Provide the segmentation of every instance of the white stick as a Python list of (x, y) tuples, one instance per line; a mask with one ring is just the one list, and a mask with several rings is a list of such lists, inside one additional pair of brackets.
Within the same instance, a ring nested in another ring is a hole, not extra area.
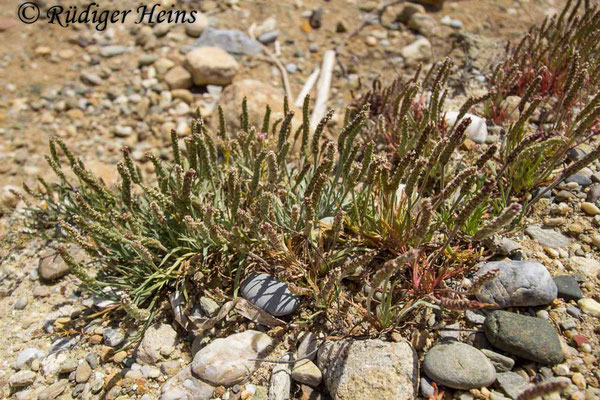
[(310, 91), (316, 82), (319, 75), (320, 69), (319, 67), (315, 67), (315, 68), (311, 74), (307, 79), (305, 83), (294, 104), (296, 107), (300, 107), (303, 105), (304, 99)]
[(310, 123), (311, 129), (315, 129), (321, 119), (322, 119), (326, 112), (326, 105), (328, 98), (331, 84), (332, 74), (334, 66), (336, 54), (335, 50), (327, 50), (324, 55), (321, 70), (321, 74), (317, 86), (317, 94), (315, 104)]

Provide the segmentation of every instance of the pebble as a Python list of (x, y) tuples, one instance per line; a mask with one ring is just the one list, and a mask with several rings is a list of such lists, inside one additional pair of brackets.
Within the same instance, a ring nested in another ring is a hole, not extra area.
[(203, 32), (209, 25), (209, 18), (204, 14), (200, 13), (196, 13), (196, 18), (195, 22), (186, 24), (185, 27), (185, 31), (188, 36), (196, 38), (200, 36)]
[(29, 367), (34, 360), (39, 360), (44, 358), (44, 353), (40, 350), (36, 348), (26, 348), (19, 353), (16, 360), (15, 365), (15, 369), (20, 370)]
[(507, 260), (493, 262), (479, 263), (475, 278), (497, 268), (501, 274), (485, 283), (476, 296), (479, 301), (487, 303), (497, 304), (498, 309), (513, 306), (533, 306), (549, 304), (557, 297), (557, 286), (544, 265), (535, 261), (517, 261)]
[(192, 369), (195, 376), (215, 386), (223, 385), (228, 386), (242, 382), (257, 368), (257, 363), (249, 360), (264, 357), (272, 342), (268, 335), (254, 330), (247, 331), (231, 335), (226, 338), (220, 338), (213, 341), (196, 354), (192, 363)]
[(151, 365), (155, 364), (164, 357), (170, 355), (174, 350), (177, 343), (177, 333), (170, 324), (162, 323), (151, 325), (146, 331), (142, 339), (134, 352), (134, 357), (138, 362)]
[(302, 383), (312, 387), (317, 387), (321, 383), (322, 379), (322, 374), (318, 367), (310, 360), (303, 360), (293, 365), (292, 374), (292, 378), (294, 381)]
[(287, 72), (292, 73), (292, 74), (298, 72), (298, 68), (297, 64), (293, 63), (289, 63), (285, 65)]
[(90, 353), (88, 353), (86, 357), (86, 360), (90, 367), (93, 369), (97, 368), (99, 364), (99, 357), (96, 353), (92, 352)]
[(484, 314), (479, 311), (467, 310), (466, 313), (466, 317), (469, 322), (479, 325), (484, 323), (486, 318)]
[(566, 300), (577, 300), (582, 299), (583, 295), (580, 289), (576, 278), (572, 276), (568, 275), (563, 275), (554, 277), (554, 281), (557, 287), (558, 291), (558, 297), (562, 298)]
[(297, 349), (297, 359), (304, 358), (314, 361), (316, 359), (317, 355), (316, 351), (318, 347), (318, 342), (317, 338), (315, 334), (311, 332), (306, 332), (300, 336), (300, 343)]
[(75, 381), (78, 383), (84, 383), (88, 381), (92, 373), (92, 369), (88, 363), (86, 362), (88, 361), (83, 360), (78, 366), (76, 370), (75, 377)]
[(495, 352), (491, 350), (487, 349), (481, 349), (481, 351), (491, 362), (497, 372), (506, 372), (511, 371), (515, 364), (515, 360), (511, 358)]
[(166, 73), (164, 77), (165, 82), (171, 90), (180, 89), (189, 89), (192, 85), (192, 76), (190, 72), (186, 69), (180, 66), (169, 69)]
[(582, 203), (581, 208), (583, 211), (589, 215), (599, 215), (600, 213), (600, 208), (599, 208), (594, 204), (590, 202), (586, 202)]
[(201, 47), (218, 47), (229, 53), (239, 55), (251, 55), (258, 54), (263, 51), (258, 42), (252, 39), (239, 30), (227, 30), (215, 29), (208, 27), (202, 33), (202, 34), (193, 45), (194, 48)]
[[(269, 389), (269, 394), (268, 396), (269, 400), (286, 400), (290, 398), (291, 386), (291, 364), (285, 363), (280, 364), (276, 364), (272, 371)], [(282, 357), (280, 361), (290, 361), (290, 356), (286, 354)]]
[[(478, 116), (472, 114), (466, 113), (461, 121), (466, 118), (470, 118), (471, 122), (466, 129), (465, 133), (466, 137), (476, 143), (480, 144), (485, 143), (488, 134), (487, 125), (484, 119)], [(453, 126), (455, 123), (459, 113), (458, 111), (449, 111), (445, 113), (445, 120), (448, 126)]]
[(593, 316), (600, 317), (600, 303), (599, 303), (593, 299), (589, 298), (583, 298), (578, 301), (578, 305), (581, 310), (585, 313)]
[(214, 316), (218, 311), (220, 307), (219, 306), (215, 301), (208, 297), (203, 296), (199, 299), (199, 303), (200, 307), (204, 314), (210, 317)]
[(240, 292), (242, 297), (248, 300), (255, 305), (270, 314), (277, 317), (284, 316), (293, 313), (300, 304), (300, 297), (292, 294), (287, 285), (274, 277), (267, 274), (262, 274), (252, 273), (246, 279), (241, 286)]
[(430, 41), (423, 37), (418, 39), (412, 43), (404, 47), (400, 50), (400, 54), (404, 59), (407, 66), (411, 67), (415, 67), (421, 62), (426, 62), (430, 60), (432, 56), (432, 47)]
[(100, 55), (101, 56), (105, 58), (109, 58), (124, 54), (126, 52), (129, 50), (128, 47), (124, 46), (116, 45), (112, 45), (110, 46), (106, 46), (101, 48), (99, 53)]
[(237, 61), (223, 49), (218, 47), (196, 47), (186, 55), (186, 65), (192, 76), (193, 83), (198, 86), (211, 84), (212, 85), (226, 85), (230, 84), (240, 67)]
[(272, 30), (263, 33), (257, 37), (257, 40), (262, 43), (266, 45), (270, 44), (276, 41), (279, 35), (279, 31), (277, 30)]
[(562, 362), (564, 358), (559, 338), (553, 326), (546, 320), (539, 318), (526, 316), (504, 311), (497, 310), (487, 316), (484, 326), (486, 337), (493, 346), (516, 356), (547, 365), (552, 365)]
[(496, 372), (494, 366), (483, 353), (474, 347), (464, 343), (455, 342), (447, 344), (442, 344), (435, 346), (426, 353), (423, 363), (423, 370), (430, 379), (442, 385), (457, 389), (467, 389), (478, 388), (491, 385), (496, 379)]
[(566, 178), (565, 181), (567, 183), (576, 183), (582, 187), (586, 187), (592, 184), (592, 180), (588, 177), (577, 173)]
[(30, 386), (35, 380), (36, 376), (35, 372), (26, 370), (24, 371), (20, 371), (10, 377), (8, 381), (9, 385), (14, 388), (20, 388)]
[(115, 347), (121, 344), (125, 339), (125, 337), (122, 331), (118, 329), (113, 329), (109, 328), (104, 330), (103, 335), (104, 343), (109, 346), (111, 347)]
[(98, 86), (102, 84), (103, 80), (98, 74), (92, 72), (84, 71), (83, 71), (80, 76), (82, 82), (88, 85), (93, 86)]
[(526, 386), (527, 386), (528, 382), (520, 375), (516, 373), (512, 372), (503, 372), (497, 374), (497, 380), (499, 385), (506, 394), (512, 399), (516, 399)]
[(45, 388), (39, 393), (38, 400), (51, 400), (56, 398), (64, 392), (68, 385), (68, 380), (62, 379)]
[(23, 310), (27, 305), (29, 301), (27, 297), (21, 296), (20, 296), (15, 303), (13, 307), (16, 310)]
[(531, 237), (543, 246), (545, 247), (556, 248), (565, 247), (572, 243), (570, 239), (558, 232), (552, 229), (544, 229), (538, 226), (534, 225), (530, 225), (525, 229), (525, 233)]
[(600, 200), (600, 184), (596, 184), (592, 186), (588, 190), (587, 194), (586, 199), (587, 202), (594, 203)]

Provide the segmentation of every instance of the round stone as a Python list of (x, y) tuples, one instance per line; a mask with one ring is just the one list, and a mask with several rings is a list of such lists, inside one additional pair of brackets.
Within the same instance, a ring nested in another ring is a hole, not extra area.
[(484, 387), (492, 384), (496, 379), (496, 372), (494, 367), (487, 357), (479, 350), (469, 345), (458, 342), (438, 345), (429, 350), (424, 359), (423, 368), (426, 375), (435, 382), (442, 385), (457, 389), (468, 389)]
[(300, 302), (300, 297), (292, 294), (287, 285), (271, 275), (251, 273), (241, 286), (241, 295), (255, 305), (270, 314), (277, 317), (288, 315), (295, 311)]

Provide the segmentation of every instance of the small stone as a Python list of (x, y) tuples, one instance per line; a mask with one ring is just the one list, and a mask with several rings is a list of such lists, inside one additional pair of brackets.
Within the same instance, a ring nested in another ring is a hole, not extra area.
[(297, 64), (293, 63), (289, 63), (285, 65), (287, 72), (292, 74), (297, 72), (298, 71), (298, 67)]
[(215, 301), (207, 297), (203, 296), (204, 297), (201, 297), (199, 301), (200, 307), (204, 314), (210, 317), (214, 316), (218, 311), (220, 307), (219, 306)]
[(20, 388), (30, 386), (35, 380), (36, 376), (35, 372), (26, 370), (27, 371), (21, 371), (14, 374), (9, 378), (8, 382), (11, 387), (16, 388)]
[(76, 383), (84, 383), (88, 381), (91, 375), (92, 371), (92, 370), (89, 364), (85, 360), (79, 364), (76, 370), (75, 379)]
[(86, 357), (86, 360), (90, 367), (93, 369), (97, 368), (99, 364), (99, 358), (97, 354), (92, 352), (90, 353), (88, 353)]
[(487, 316), (484, 326), (486, 337), (492, 345), (511, 354), (546, 365), (552, 365), (563, 361), (564, 357), (558, 336), (552, 325), (546, 320), (539, 318), (526, 316), (499, 310), (493, 312)]
[(367, 36), (365, 39), (366, 44), (370, 46), (376, 46), (377, 44), (377, 39), (375, 37), (371, 36)]
[[(484, 119), (475, 115), (467, 113), (461, 119), (461, 121), (467, 118), (471, 119), (471, 122), (466, 129), (465, 136), (476, 143), (480, 144), (485, 143), (488, 133), (487, 129), (487, 125)], [(445, 113), (445, 121), (448, 126), (453, 126), (456, 122), (459, 112), (457, 111), (449, 111)]]
[(432, 380), (442, 385), (457, 389), (467, 389), (478, 388), (491, 385), (496, 379), (496, 373), (493, 365), (483, 353), (477, 349), (464, 343), (456, 342), (438, 345), (429, 350), (425, 356), (423, 363), (423, 369), (425, 373)]
[(583, 295), (580, 289), (576, 278), (572, 276), (566, 275), (554, 277), (554, 281), (557, 287), (558, 291), (558, 297), (562, 298), (566, 300), (577, 300), (582, 299)]
[(600, 208), (599, 208), (594, 204), (589, 202), (586, 202), (582, 203), (581, 208), (583, 211), (589, 215), (599, 215), (600, 213)]
[(114, 45), (110, 45), (112, 46), (106, 46), (101, 48), (100, 51), (100, 55), (105, 58), (109, 58), (117, 56), (123, 54), (128, 51), (128, 48), (124, 46)]
[(16, 360), (15, 365), (15, 369), (20, 370), (29, 367), (34, 360), (39, 360), (44, 358), (44, 353), (40, 350), (36, 348), (26, 348), (19, 353)]
[(466, 317), (469, 322), (479, 325), (484, 323), (485, 321), (485, 315), (479, 311), (467, 310), (466, 313)]
[(311, 332), (305, 332), (300, 338), (301, 340), (297, 350), (297, 359), (304, 358), (314, 361), (316, 359), (318, 346), (318, 341), (315, 334)]
[(64, 276), (69, 273), (69, 268), (66, 264), (62, 258), (58, 253), (53, 251), (54, 252), (46, 252), (42, 253), (38, 267), (38, 272), (41, 278), (48, 281), (58, 279)]
[(268, 313), (276, 317), (283, 316), (293, 313), (299, 305), (300, 301), (300, 297), (292, 294), (286, 284), (267, 274), (262, 274), (252, 273), (246, 279), (241, 286), (240, 295)]
[(538, 226), (530, 225), (525, 229), (525, 233), (531, 237), (543, 246), (553, 248), (557, 248), (564, 247), (568, 246), (571, 242), (571, 240), (560, 233), (555, 231), (551, 229), (543, 229)]
[(402, 4), (401, 3), (401, 7), (396, 17), (396, 21), (406, 24), (410, 19), (413, 15), (417, 13), (426, 14), (426, 10), (422, 5), (406, 2)]
[[(291, 364), (285, 363), (275, 365), (272, 371), (268, 395), (269, 400), (286, 400), (290, 398), (291, 384)], [(290, 356), (286, 354), (279, 360), (284, 362), (290, 360)]]
[(16, 310), (23, 310), (27, 305), (29, 301), (26, 297), (22, 296), (18, 298), (13, 307)]
[(166, 362), (161, 363), (161, 372), (166, 375), (169, 376), (173, 376), (179, 372), (181, 368), (181, 366), (179, 362), (175, 361), (170, 361)]
[(557, 286), (544, 265), (535, 261), (516, 261), (508, 260), (506, 261), (488, 262), (479, 264), (475, 277), (481, 276), (495, 269), (499, 270), (499, 275), (485, 283), (476, 296), (479, 301), (487, 303), (496, 304), (498, 308), (504, 308), (512, 306), (533, 306), (549, 304), (557, 297)]
[(163, 356), (167, 356), (173, 352), (177, 342), (177, 333), (170, 324), (161, 323), (159, 324), (155, 324), (149, 327), (144, 334), (144, 336), (135, 351), (134, 356), (138, 362), (148, 364), (154, 364), (161, 360)]
[(228, 386), (244, 381), (257, 367), (257, 363), (249, 360), (261, 358), (265, 355), (272, 342), (268, 335), (254, 330), (249, 330), (244, 332), (232, 335), (226, 338), (216, 339), (198, 352), (194, 357), (192, 364), (192, 368), (194, 375), (207, 382), (215, 386), (223, 385)]
[(165, 81), (171, 90), (178, 89), (189, 89), (192, 85), (192, 75), (184, 67), (178, 66), (169, 70), (164, 77)]
[(578, 301), (578, 305), (581, 310), (585, 313), (593, 316), (600, 317), (600, 303), (599, 303), (593, 299), (589, 298), (583, 298)]
[(113, 329), (109, 328), (109, 329), (104, 330), (103, 335), (104, 343), (109, 346), (111, 347), (115, 347), (121, 344), (125, 339), (125, 337), (122, 331), (118, 329)]
[(306, 359), (296, 363), (292, 370), (292, 378), (294, 381), (302, 383), (312, 387), (316, 387), (321, 383), (322, 379), (322, 374), (318, 367), (311, 361)]
[(565, 178), (565, 182), (568, 183), (576, 183), (582, 187), (586, 187), (592, 184), (592, 180), (588, 177), (585, 176), (578, 173)]
[(432, 56), (432, 50), (431, 43), (425, 38), (423, 37), (418, 39), (414, 42), (406, 46), (401, 49), (400, 54), (404, 59), (407, 66), (411, 67), (417, 66), (421, 62), (426, 62), (430, 60)]
[(39, 393), (38, 400), (51, 400), (56, 398), (62, 394), (65, 390), (68, 385), (68, 380), (62, 379), (47, 387)]
[(497, 380), (499, 385), (506, 394), (512, 399), (516, 399), (526, 386), (527, 386), (528, 382), (520, 375), (516, 373), (512, 372), (503, 372), (497, 374)]
[(481, 352), (485, 354), (485, 355), (491, 362), (494, 366), (497, 372), (506, 372), (511, 371), (514, 366), (515, 362), (513, 359), (487, 349), (481, 349)]
[(203, 32), (209, 25), (209, 21), (208, 17), (204, 14), (200, 13), (195, 13), (196, 18), (193, 23), (189, 23), (185, 25), (185, 31), (188, 36), (196, 38), (201, 36)]
[(572, 382), (581, 390), (585, 390), (587, 385), (586, 380), (583, 374), (579, 372), (575, 372), (571, 377)]
[(204, 382), (194, 376), (191, 371), (191, 366), (187, 366), (181, 370), (178, 374), (169, 379), (162, 387), (160, 400), (180, 400), (184, 399), (205, 400), (211, 399), (216, 388)]
[(204, 29), (201, 36), (193, 45), (194, 48), (205, 47), (216, 47), (220, 48), (226, 52), (231, 54), (244, 55), (252, 55), (261, 53), (262, 49), (259, 43), (238, 30), (228, 30), (214, 29), (209, 27)]
[(566, 376), (570, 374), (570, 370), (568, 365), (566, 364), (559, 364), (554, 367), (553, 366), (553, 371), (556, 375), (561, 376)]
[(198, 47), (189, 52), (186, 56), (186, 65), (192, 76), (192, 79), (195, 85), (205, 85), (209, 84), (218, 85), (228, 85), (232, 80), (239, 69), (239, 65), (235, 59), (225, 51), (217, 47)]
[(574, 256), (569, 259), (571, 266), (574, 271), (579, 272), (591, 279), (595, 279), (600, 273), (600, 262), (599, 262), (592, 258), (587, 258), (578, 256)]
[(436, 34), (438, 29), (437, 22), (434, 18), (429, 15), (425, 13), (414, 13), (410, 18), (408, 22), (408, 26), (413, 30), (425, 36), (432, 36)]
[(595, 202), (600, 200), (600, 184), (597, 184), (590, 187), (587, 194), (586, 201), (591, 203), (595, 203)]
[(272, 30), (263, 33), (257, 37), (257, 40), (265, 45), (271, 44), (272, 43), (276, 41), (279, 35), (279, 31), (277, 30)]
[(67, 374), (72, 372), (76, 370), (78, 366), (78, 364), (76, 360), (72, 358), (69, 358), (62, 362), (60, 366), (59, 372), (63, 374)]

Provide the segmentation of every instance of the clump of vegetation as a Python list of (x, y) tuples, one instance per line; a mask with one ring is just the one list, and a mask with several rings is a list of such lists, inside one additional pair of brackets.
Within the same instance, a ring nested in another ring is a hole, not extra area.
[[(543, 185), (549, 190), (599, 157), (600, 149), (592, 149), (584, 159), (568, 165), (566, 158), (568, 151), (585, 143), (593, 143), (600, 133), (600, 9), (585, 4), (584, 13), (578, 15), (583, 2), (579, 1), (572, 8), (570, 1), (560, 15), (531, 28), (528, 34), (514, 49), (508, 48), (506, 59), (495, 68), (490, 78), (491, 86), (488, 95), (470, 99), (460, 109), (457, 122), (480, 103), (484, 109), (483, 113), (490, 123), (499, 124), (504, 130), (497, 150), (493, 144), (487, 150), (489, 173), (496, 181), (496, 215), (513, 201), (525, 204), (524, 210), (540, 199), (543, 191), (532, 197), (532, 191)], [(450, 60), (433, 69), (419, 82), (420, 69), (408, 82), (398, 79), (385, 88), (376, 80), (372, 90), (357, 100), (352, 110), (352, 116), (366, 103), (370, 104), (370, 123), (363, 133), (395, 154), (401, 155), (416, 148), (432, 146), (441, 141), (452, 139), (458, 124), (446, 126), (444, 104), (449, 92), (445, 89), (451, 66)], [(430, 182), (433, 190), (443, 190), (447, 176), (454, 176), (457, 171), (451, 168), (444, 171), (431, 170)], [(425, 133), (429, 140), (423, 144), (417, 140)], [(509, 99), (517, 101), (513, 109), (508, 109)]]
[(452, 127), (445, 122), (446, 83), (452, 67), (449, 59), (431, 69), (422, 81), (418, 72), (409, 82), (395, 81), (388, 89), (378, 85), (349, 110), (335, 143), (325, 138), (333, 110), (311, 131), (309, 122), (310, 98), (305, 98), (301, 126), (293, 127), (293, 113), (284, 102), (285, 118), (272, 122), (268, 106), (261, 127), (250, 126), (246, 100), (242, 105), (240, 132), (229, 132), (220, 108), (218, 132), (211, 132), (199, 116), (193, 120), (190, 133), (181, 147), (177, 135), (172, 132), (172, 162), (166, 163), (147, 153), (155, 172), (147, 178), (131, 159), (129, 148), (123, 148), (123, 159), (117, 167), (121, 180), (117, 188), (108, 188), (56, 137), (51, 139), (47, 161), (59, 179), (52, 184), (40, 179), (39, 190), (25, 189), (40, 202), (29, 214), (40, 229), (60, 227), (61, 240), (77, 243), (94, 261), (93, 268), (77, 263), (64, 248), (60, 253), (87, 290), (118, 302), (132, 319), (150, 322), (165, 298), (176, 290), (186, 298), (204, 290), (224, 298), (236, 297), (240, 282), (251, 271), (267, 272), (285, 281), (293, 292), (305, 296), (304, 306), (312, 312), (329, 314), (351, 306), (371, 328), (382, 329), (399, 324), (419, 305), (461, 310), (486, 306), (470, 298), (493, 273), (464, 288), (450, 282), (482, 258), (482, 241), (506, 229), (524, 210), (520, 203), (538, 184), (556, 176), (556, 182), (598, 158), (599, 149), (574, 164), (563, 166), (566, 151), (594, 134), (600, 96), (596, 96), (575, 116), (560, 116), (579, 94), (589, 65), (574, 62), (562, 107), (556, 108), (552, 137), (543, 132), (528, 133), (528, 121), (540, 103), (534, 95), (542, 81), (534, 78), (522, 98), (521, 115), (509, 128), (499, 147), (492, 145), (474, 157), (462, 157), (459, 150), (471, 120), (464, 117), (475, 104), (494, 98), (494, 94), (466, 102)]

